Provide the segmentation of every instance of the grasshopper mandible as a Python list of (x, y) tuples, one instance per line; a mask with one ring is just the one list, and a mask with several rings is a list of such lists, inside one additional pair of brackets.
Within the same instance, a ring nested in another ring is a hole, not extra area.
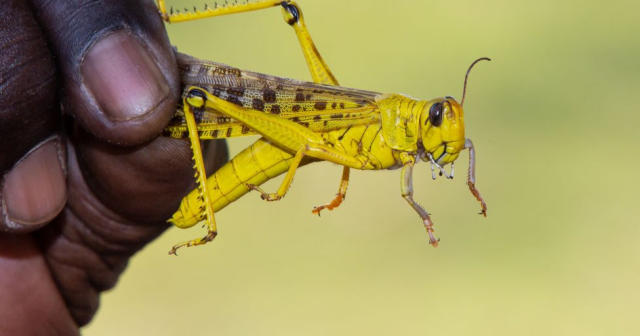
[[(351, 168), (364, 170), (401, 169), (401, 194), (422, 219), (432, 246), (438, 245), (429, 213), (413, 200), (412, 172), (414, 164), (420, 160), (432, 163), (432, 178), (436, 177), (435, 169), (448, 178), (453, 178), (453, 163), (463, 149), (469, 149), (469, 166), (467, 184), (472, 194), (481, 204), (481, 214), (486, 216), (486, 204), (475, 186), (475, 149), (470, 139), (465, 138), (463, 106), (469, 71), (481, 58), (473, 62), (466, 73), (461, 104), (450, 96), (428, 100), (417, 100), (401, 94), (385, 94), (341, 87), (320, 55), (308, 32), (299, 7), (295, 2), (278, 0), (210, 7), (190, 12), (168, 13), (163, 0), (158, 0), (158, 9), (166, 22), (177, 22), (280, 6), (286, 22), (294, 28), (313, 79), (313, 83), (241, 70), (224, 64), (200, 60), (184, 54), (176, 53), (183, 88), (182, 103), (165, 132), (168, 136), (179, 138), (189, 137), (194, 156), (198, 187), (183, 199), (179, 209), (169, 221), (180, 228), (187, 228), (205, 220), (209, 231), (206, 236), (175, 245), (169, 253), (174, 255), (181, 246), (201, 245), (213, 240), (218, 232), (213, 214), (252, 190), (260, 192), (263, 200), (274, 201), (285, 196), (299, 166), (317, 161), (328, 161), (344, 166), (338, 194), (331, 202), (314, 208), (313, 213), (319, 214), (324, 209), (332, 210), (340, 205), (345, 197)], [(206, 179), (199, 139), (219, 139), (256, 134), (263, 136)], [(285, 173), (285, 179), (275, 193), (264, 192), (259, 186), (272, 178)], [(451, 164), (450, 174), (442, 167)]]

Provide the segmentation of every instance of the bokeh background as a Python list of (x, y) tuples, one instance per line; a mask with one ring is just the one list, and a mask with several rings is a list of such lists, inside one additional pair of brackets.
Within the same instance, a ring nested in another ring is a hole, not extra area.
[[(201, 229), (172, 229), (134, 258), (116, 288), (104, 296), (97, 318), (84, 331), (84, 335), (608, 335), (631, 335), (640, 332), (640, 237), (639, 156), (640, 30), (638, 1), (563, 1), (431, 0), (388, 1), (298, 0), (316, 44), (342, 85), (382, 92), (399, 92), (423, 99), (451, 95), (460, 98), (464, 74), (469, 64), (478, 57), (491, 56), (494, 62), (478, 64), (471, 75), (465, 107), (468, 137), (472, 138), (478, 150), (477, 185), (489, 204), (488, 218), (477, 216), (479, 206), (464, 185), (467, 154), (457, 163), (459, 179), (431, 181), (429, 164), (418, 165), (415, 172), (416, 199), (432, 212), (441, 246), (432, 249), (418, 217), (400, 196), (399, 171), (353, 172), (347, 200), (340, 208), (319, 218), (309, 213), (313, 206), (331, 200), (337, 189), (342, 168), (325, 162), (301, 168), (289, 195), (281, 202), (267, 203), (252, 193), (217, 214), (220, 235), (212, 245), (181, 251), (179, 258), (166, 255), (172, 244), (203, 234)], [(293, 32), (282, 20), (278, 8), (263, 11), (168, 26), (170, 38), (181, 51), (203, 58), (280, 76), (311, 80)], [(232, 153), (237, 153), (255, 139), (229, 140)], [(175, 7), (192, 6), (192, 2), (173, 1)], [(276, 179), (265, 186), (271, 191), (280, 184)]]

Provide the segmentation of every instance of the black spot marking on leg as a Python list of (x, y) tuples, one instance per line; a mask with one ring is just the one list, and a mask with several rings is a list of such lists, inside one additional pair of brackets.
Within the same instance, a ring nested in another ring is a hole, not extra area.
[(271, 106), (271, 108), (270, 113), (273, 114), (279, 114), (281, 113), (281, 109), (279, 105), (275, 104)]

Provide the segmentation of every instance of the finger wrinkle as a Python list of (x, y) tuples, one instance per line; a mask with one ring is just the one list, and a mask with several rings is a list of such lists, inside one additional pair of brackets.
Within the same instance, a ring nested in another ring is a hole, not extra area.
[[(68, 265), (76, 263), (82, 264), (82, 268), (101, 273), (99, 277), (103, 278), (106, 276), (105, 280), (98, 281), (94, 279), (97, 289), (103, 290), (111, 288), (115, 283), (119, 274), (124, 270), (121, 259), (125, 259), (134, 253), (130, 248), (123, 248), (124, 244), (110, 244), (109, 241), (93, 230), (94, 226), (86, 224), (72, 208), (66, 208), (64, 214), (68, 222), (73, 225), (65, 225), (60, 233), (60, 243), (59, 247), (64, 251), (64, 255), (71, 256), (66, 260), (58, 259)], [(77, 256), (83, 256), (83, 258), (77, 258)], [(96, 266), (98, 265), (104, 265), (104, 267)], [(112, 256), (116, 258), (109, 258)]]
[[(24, 50), (32, 46), (34, 37), (25, 35), (23, 39), (14, 40), (0, 43), (3, 49), (3, 59), (3, 75), (8, 76), (13, 76), (15, 71), (20, 71), (33, 65), (40, 67), (40, 63), (45, 59), (50, 63), (51, 58), (46, 48), (31, 48), (29, 53), (25, 53)], [(38, 50), (42, 51), (39, 53), (34, 53)], [(6, 44), (12, 44), (9, 46)]]
[[(89, 248), (80, 241), (75, 241), (66, 236), (61, 236), (55, 243), (60, 247), (51, 251), (46, 259), (53, 269), (60, 273), (59, 279), (69, 288), (68, 292), (84, 293), (86, 297), (86, 288), (91, 288), (93, 292), (98, 293), (113, 288), (117, 281), (123, 269), (122, 267), (114, 267), (97, 253)], [(66, 268), (64, 271), (57, 271), (61, 269)], [(82, 287), (81, 283), (87, 285)], [(71, 268), (74, 272), (70, 271)]]
[(99, 297), (100, 291), (93, 286), (86, 271), (80, 267), (57, 260), (54, 252), (47, 257), (47, 261), (52, 271), (52, 275), (56, 282), (72, 316), (79, 326), (83, 326), (89, 322), (99, 307)]
[[(51, 62), (51, 57), (43, 48), (41, 53), (35, 54), (32, 52), (29, 54), (25, 54), (24, 51), (16, 54), (14, 57), (3, 57), (3, 62), (12, 62), (9, 64), (3, 64), (2, 71), (2, 76), (0, 83), (5, 83), (23, 77), (22, 74), (26, 70), (35, 80), (50, 77), (49, 75), (40, 73), (34, 74), (29, 73), (29, 70), (34, 68), (39, 69), (43, 68), (42, 63), (45, 58), (47, 62)], [(52, 65), (49, 69), (49, 73), (53, 74), (55, 71)]]
[(66, 301), (72, 316), (78, 325), (83, 326), (91, 320), (99, 306), (99, 296), (102, 291), (112, 288), (116, 284), (120, 274), (126, 265), (126, 257), (120, 262), (121, 266), (109, 262), (87, 242), (86, 235), (77, 228), (82, 227), (77, 217), (70, 211), (66, 210), (61, 218), (71, 225), (64, 225), (61, 230), (57, 222), (45, 228), (39, 237), (46, 242), (46, 261), (65, 301)]
[(148, 242), (147, 240), (141, 241), (140, 236), (145, 237), (154, 232), (164, 230), (162, 226), (158, 227), (157, 222), (150, 225), (140, 225), (140, 223), (135, 223), (129, 222), (120, 218), (111, 211), (105, 209), (102, 205), (98, 205), (93, 202), (83, 203), (81, 207), (76, 206), (76, 202), (72, 202), (68, 207), (70, 211), (79, 223), (83, 223), (84, 229), (77, 231), (82, 237), (87, 245), (92, 246), (94, 250), (103, 253), (132, 255)]
[(21, 87), (20, 94), (15, 95), (15, 99), (11, 99), (10, 101), (4, 100), (4, 104), (0, 105), (0, 112), (4, 111), (17, 109), (26, 104), (33, 104), (33, 96), (28, 93), (48, 90), (55, 80), (54, 75), (54, 71), (51, 71), (48, 75), (44, 75), (40, 81), (33, 81), (30, 85), (26, 86), (23, 85), (24, 79), (16, 75), (6, 75), (11, 77), (4, 81), (0, 82), (0, 92), (6, 92), (7, 90), (11, 90), (17, 87)]

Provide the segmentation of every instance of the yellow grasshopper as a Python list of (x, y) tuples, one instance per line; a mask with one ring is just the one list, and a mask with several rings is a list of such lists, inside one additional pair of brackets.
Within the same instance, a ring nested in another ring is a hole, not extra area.
[[(177, 22), (280, 6), (286, 22), (294, 28), (313, 79), (313, 83), (242, 70), (223, 64), (200, 60), (184, 54), (176, 53), (183, 89), (183, 101), (164, 134), (177, 138), (189, 137), (194, 156), (198, 187), (183, 199), (179, 209), (169, 221), (180, 228), (187, 228), (205, 220), (208, 228), (207, 236), (176, 244), (169, 253), (174, 255), (181, 246), (201, 245), (213, 240), (218, 235), (214, 214), (252, 190), (259, 191), (263, 200), (274, 201), (285, 196), (299, 166), (318, 161), (328, 161), (344, 166), (338, 194), (331, 202), (314, 208), (313, 213), (319, 214), (324, 209), (332, 210), (341, 204), (345, 197), (351, 168), (364, 170), (401, 169), (401, 194), (422, 219), (432, 245), (438, 245), (429, 213), (413, 200), (412, 171), (417, 160), (431, 162), (433, 179), (437, 170), (448, 178), (453, 178), (453, 163), (463, 149), (469, 149), (468, 188), (481, 204), (481, 214), (486, 216), (487, 206), (475, 186), (475, 149), (470, 139), (465, 138), (463, 106), (469, 72), (480, 59), (473, 62), (466, 73), (461, 104), (451, 97), (421, 100), (398, 94), (385, 94), (341, 87), (318, 52), (306, 28), (300, 9), (294, 1), (267, 1), (209, 7), (199, 10), (180, 12), (167, 11), (163, 0), (158, 0), (158, 8), (165, 22)], [(200, 139), (219, 139), (256, 134), (263, 136), (207, 179), (200, 146)], [(284, 180), (275, 193), (264, 192), (259, 185), (286, 172)], [(451, 163), (451, 174), (442, 168)]]

